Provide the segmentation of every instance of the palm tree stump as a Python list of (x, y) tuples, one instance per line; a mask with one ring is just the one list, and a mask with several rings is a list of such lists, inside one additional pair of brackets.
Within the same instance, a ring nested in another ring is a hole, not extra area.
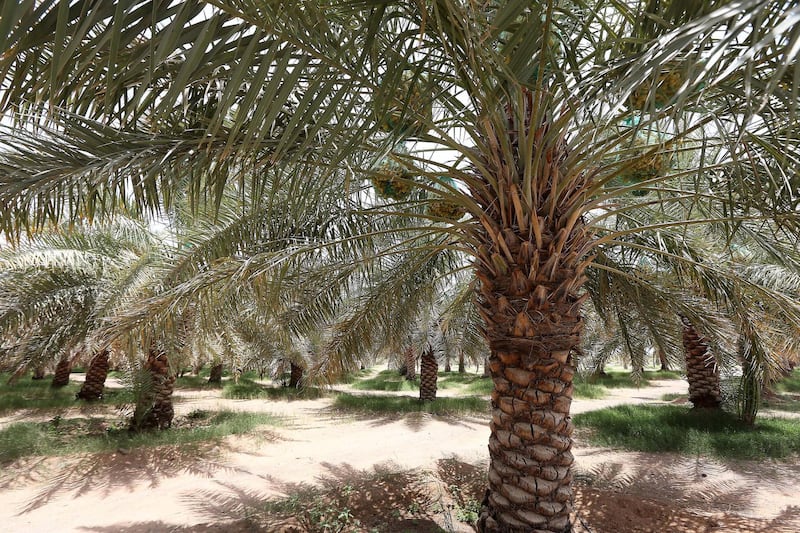
[(721, 394), (719, 370), (714, 357), (709, 351), (709, 347), (704, 337), (700, 334), (686, 317), (682, 317), (683, 327), (683, 342), (686, 359), (687, 379), (689, 386), (689, 399), (694, 408), (717, 409), (721, 407)]
[(212, 366), (210, 370), (208, 382), (210, 384), (220, 384), (222, 380), (223, 368), (223, 364), (219, 363)]
[(131, 428), (136, 430), (145, 429), (162, 429), (169, 428), (174, 417), (174, 410), (171, 397), (174, 389), (175, 377), (170, 374), (167, 355), (150, 350), (144, 369), (148, 371), (151, 382), (143, 399), (138, 403)]
[(438, 365), (432, 349), (430, 347), (422, 353), (420, 364), (420, 400), (425, 401), (431, 401), (435, 400), (437, 391), (438, 369)]
[(104, 384), (108, 374), (109, 368), (109, 351), (105, 349), (95, 355), (91, 362), (84, 382), (80, 390), (76, 395), (76, 399), (81, 399), (89, 401), (93, 401), (102, 399), (104, 390)]
[(51, 383), (51, 387), (58, 388), (66, 386), (69, 382), (69, 378), (71, 370), (71, 361), (66, 357), (62, 357), (57, 364), (54, 376)]
[(289, 387), (293, 388), (297, 388), (302, 385), (302, 380), (304, 371), (303, 367), (290, 361), (290, 376)]
[(33, 371), (32, 379), (35, 380), (41, 380), (45, 378), (45, 371), (43, 367), (35, 367)]

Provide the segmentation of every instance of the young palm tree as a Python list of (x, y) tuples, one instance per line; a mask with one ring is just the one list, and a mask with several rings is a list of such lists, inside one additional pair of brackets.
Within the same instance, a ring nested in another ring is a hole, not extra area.
[[(784, 75), (797, 54), (796, 7), (773, 1), (743, 0), (699, 18), (674, 1), (662, 18), (645, 11), (659, 2), (566, 1), (469, 3), (447, 0), (426, 3), (212, 2), (52, 2), (8, 4), (0, 37), (1, 106), (23, 125), (10, 132), (0, 166), (0, 199), (4, 228), (14, 237), (24, 228), (83, 212), (110, 213), (120, 198), (152, 211), (182, 199), (218, 205), (229, 183), (249, 184), (256, 198), (270, 199), (276, 183), (300, 196), (320, 181), (370, 176), (397, 200), (372, 211), (373, 218), (419, 216), (415, 206), (447, 201), (470, 213), (461, 220), (428, 210), (429, 234), (444, 235), (443, 245), (472, 255), (493, 380), (489, 486), (479, 522), (481, 531), (567, 531), (571, 509), (571, 404), (574, 354), (581, 340), (584, 275), (600, 249), (628, 246), (614, 221), (632, 207), (620, 199), (632, 191), (657, 191), (657, 198), (638, 201), (663, 207), (724, 204), (729, 233), (743, 217), (775, 217), (788, 226), (795, 217), (791, 183), (774, 179), (766, 188), (747, 156), (768, 129), (783, 149), (770, 151), (789, 176), (796, 176), (796, 132), (774, 118), (796, 108), (798, 78)], [(691, 173), (695, 178), (673, 186), (658, 157), (679, 145), (692, 152), (723, 145), (728, 152)], [(283, 270), (303, 246), (284, 247), (284, 262), (265, 254), (235, 272), (239, 281), (247, 273)], [(367, 232), (321, 236), (307, 247), (352, 248), (377, 234)], [(635, 145), (637, 132), (652, 129), (667, 139)], [(665, 226), (645, 221), (635, 232), (655, 235)], [(394, 149), (399, 140), (420, 141), (406, 151)], [(400, 198), (411, 186), (429, 194)], [(340, 192), (341, 201), (356, 194), (347, 184)], [(633, 180), (608, 188), (622, 174)], [(690, 224), (720, 221), (700, 218)]]

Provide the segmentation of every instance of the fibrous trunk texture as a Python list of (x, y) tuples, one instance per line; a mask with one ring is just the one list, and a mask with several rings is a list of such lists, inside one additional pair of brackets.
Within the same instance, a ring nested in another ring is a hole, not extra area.
[(214, 383), (218, 384), (222, 382), (223, 366), (222, 362), (211, 366), (208, 383)]
[(175, 377), (171, 375), (167, 355), (151, 348), (144, 368), (149, 372), (150, 381), (145, 397), (137, 406), (137, 411), (134, 415), (133, 429), (164, 429), (170, 427), (174, 416), (174, 409), (172, 403), (172, 395), (174, 388)]
[(405, 378), (410, 381), (416, 380), (416, 354), (414, 348), (411, 346), (409, 346), (404, 349), (404, 362), (406, 370), (405, 374)]
[(66, 386), (69, 382), (69, 378), (71, 370), (71, 363), (68, 357), (62, 357), (57, 364), (54, 376), (51, 383), (51, 387), (61, 387)]
[(669, 362), (666, 353), (662, 348), (658, 348), (657, 353), (661, 367), (660, 366), (660, 371), (664, 372), (670, 370), (669, 366)]
[(109, 351), (105, 349), (95, 355), (91, 362), (84, 382), (80, 390), (76, 395), (77, 398), (89, 401), (99, 400), (103, 397), (104, 385), (109, 369)]
[(689, 385), (689, 399), (694, 408), (709, 408), (713, 409), (720, 408), (721, 404), (720, 375), (715, 359), (709, 350), (709, 346), (704, 337), (700, 334), (686, 317), (682, 317), (683, 327), (683, 343), (685, 351), (686, 361), (687, 380)]
[(290, 362), (290, 378), (289, 387), (293, 388), (297, 388), (301, 386), (304, 370), (302, 366), (294, 363), (295, 362)]
[(465, 365), (465, 360), (463, 351), (459, 351), (458, 364), (458, 373), (463, 374), (466, 372)]
[(420, 363), (420, 400), (425, 401), (431, 401), (436, 398), (438, 374), (438, 365), (432, 349), (429, 347), (422, 353)]
[(43, 367), (35, 367), (33, 371), (32, 379), (35, 380), (41, 380), (45, 378), (45, 371)]
[[(528, 194), (523, 193), (520, 169), (508, 167), (514, 162), (505, 150), (483, 163), (491, 176), (471, 187), (472, 196), (484, 211), (474, 232), (477, 247), (476, 274), (480, 282), (478, 303), (490, 349), (489, 368), (494, 384), (491, 421), (489, 483), (477, 523), (479, 532), (569, 532), (573, 495), (571, 487), (573, 456), (571, 452), (573, 426), (569, 415), (573, 390), (574, 367), (570, 353), (579, 346), (583, 322), (580, 311), (585, 297), (577, 294), (585, 281), (583, 273), (588, 261), (583, 258), (591, 239), (580, 216), (587, 179), (581, 175), (572, 176), (560, 166), (567, 156), (564, 140), (548, 138), (546, 125), (526, 132), (536, 142), (532, 153), (538, 153)], [(519, 161), (514, 116), (510, 112), (508, 129), (514, 158)], [(495, 142), (488, 140), (488, 151), (504, 145), (499, 136)], [(531, 102), (529, 98), (525, 112), (530, 116)]]

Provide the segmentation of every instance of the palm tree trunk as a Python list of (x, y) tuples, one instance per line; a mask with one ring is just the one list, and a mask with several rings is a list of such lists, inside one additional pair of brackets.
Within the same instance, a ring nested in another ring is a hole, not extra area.
[(445, 353), (445, 359), (444, 372), (448, 373), (452, 371), (451, 364), (451, 359), (450, 352), (446, 350)]
[(149, 372), (151, 382), (145, 399), (137, 404), (131, 429), (139, 430), (144, 429), (164, 429), (170, 427), (174, 416), (174, 409), (172, 403), (172, 395), (174, 388), (175, 377), (171, 375), (167, 355), (151, 348), (144, 368)]
[(223, 369), (223, 363), (219, 363), (211, 366), (208, 382), (210, 384), (220, 384), (222, 379)]
[(51, 384), (52, 387), (59, 388), (65, 386), (69, 383), (69, 378), (71, 370), (71, 363), (68, 357), (63, 356), (57, 364)]
[[(484, 211), (473, 233), (476, 243), (476, 275), (480, 281), (478, 304), (490, 350), (489, 370), (493, 379), (489, 479), (477, 526), (480, 532), (569, 532), (573, 495), (571, 487), (573, 456), (571, 452), (573, 425), (569, 416), (576, 368), (570, 354), (579, 347), (583, 323), (581, 308), (586, 296), (577, 294), (586, 279), (582, 274), (588, 262), (584, 257), (591, 239), (579, 215), (587, 179), (583, 174), (572, 176), (558, 166), (567, 157), (563, 140), (543, 140), (542, 153), (535, 168), (529, 205), (521, 193), (517, 171), (508, 157), (500, 154), (484, 163), (492, 179), (485, 179), (483, 187), (473, 186), (470, 192)], [(546, 126), (527, 133), (535, 138), (546, 139)], [(514, 119), (510, 113), (508, 131), (515, 146)], [(488, 145), (503, 146), (499, 138)]]
[(709, 351), (709, 347), (703, 336), (696, 330), (687, 317), (681, 317), (683, 324), (683, 343), (686, 357), (687, 379), (689, 386), (689, 399), (695, 408), (719, 409), (721, 405), (720, 374), (715, 359)]
[(301, 386), (304, 370), (302, 366), (297, 364), (293, 362), (290, 362), (290, 378), (289, 387), (293, 388), (297, 388)]
[(32, 378), (34, 380), (41, 380), (45, 378), (45, 371), (43, 367), (39, 366), (34, 368)]
[(670, 370), (669, 366), (669, 362), (667, 358), (666, 353), (663, 349), (657, 347), (657, 353), (659, 360), (661, 366), (659, 371), (665, 372)]
[(436, 398), (438, 374), (438, 365), (432, 348), (428, 347), (422, 354), (420, 364), (420, 400), (425, 401), (432, 401)]
[(416, 379), (416, 356), (414, 348), (411, 346), (409, 346), (404, 349), (404, 361), (406, 369), (405, 376), (406, 380), (412, 381)]
[(458, 364), (458, 373), (463, 375), (466, 371), (465, 366), (465, 361), (463, 349), (459, 351)]
[(104, 388), (104, 384), (108, 374), (109, 366), (109, 351), (105, 349), (97, 353), (91, 362), (88, 370), (86, 374), (86, 378), (80, 390), (76, 395), (76, 398), (91, 401), (98, 400), (103, 397)]

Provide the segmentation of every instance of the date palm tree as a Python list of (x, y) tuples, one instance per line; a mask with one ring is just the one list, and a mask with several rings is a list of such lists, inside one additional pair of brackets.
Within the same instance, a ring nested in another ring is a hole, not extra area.
[(76, 396), (79, 399), (90, 401), (102, 399), (103, 395), (105, 384), (109, 369), (109, 357), (110, 355), (108, 347), (98, 351), (91, 360), (88, 368), (86, 372), (85, 380)]
[[(103, 322), (135, 288), (142, 265), (147, 260), (146, 256), (158, 246), (158, 242), (148, 230), (132, 221), (120, 221), (105, 227), (74, 226), (68, 230), (51, 229), (38, 234), (28, 241), (0, 252), (0, 333), (8, 348), (3, 355), (5, 364), (11, 364), (18, 373), (27, 368), (59, 362), (61, 385), (66, 384), (74, 355), (98, 350), (102, 353), (108, 344), (100, 332)], [(94, 370), (92, 377), (100, 377), (102, 373)]]
[[(373, 218), (426, 216), (429, 235), (443, 235), (442, 245), (471, 255), (479, 284), (477, 306), (491, 353), (489, 365), (493, 380), (489, 486), (479, 522), (480, 531), (566, 531), (570, 528), (572, 463), (570, 409), (575, 352), (582, 338), (585, 275), (601, 248), (636, 246), (622, 238), (632, 232), (655, 235), (665, 226), (646, 222), (634, 230), (619, 230), (614, 221), (639, 204), (687, 210), (704, 203), (720, 205), (730, 234), (745, 217), (774, 218), (787, 227), (794, 223), (797, 133), (782, 117), (796, 108), (798, 77), (786, 75), (798, 52), (797, 7), (782, 1), (752, 0), (703, 3), (721, 9), (708, 13), (671, 1), (663, 14), (651, 12), (662, 3), (549, 0), (538, 2), (288, 2), (54, 2), (4, 4), (0, 37), (0, 101), (6, 122), (13, 119), (0, 162), (0, 203), (3, 229), (13, 238), (29, 227), (85, 213), (111, 214), (122, 199), (151, 212), (188, 198), (193, 205), (217, 205), (230, 183), (249, 186), (255, 198), (270, 200), (276, 184), (300, 197), (320, 182), (342, 180), (341, 202), (357, 194), (348, 184), (368, 177), (395, 200), (370, 211)], [(284, 270), (302, 252), (373, 240), (374, 230), (284, 248), (284, 260), (264, 255), (237, 269), (237, 281), (249, 274)], [(710, 147), (723, 149), (676, 185), (659, 157), (676, 149), (703, 153)], [(787, 179), (761, 179), (749, 149), (770, 147), (765, 135), (781, 141), (770, 153)], [(418, 208), (448, 201), (470, 215), (449, 218), (440, 210)], [(669, 227), (721, 222), (702, 217), (669, 221)], [(643, 129), (664, 137), (641, 146), (634, 141)], [(632, 191), (652, 191), (657, 198), (625, 199)]]

